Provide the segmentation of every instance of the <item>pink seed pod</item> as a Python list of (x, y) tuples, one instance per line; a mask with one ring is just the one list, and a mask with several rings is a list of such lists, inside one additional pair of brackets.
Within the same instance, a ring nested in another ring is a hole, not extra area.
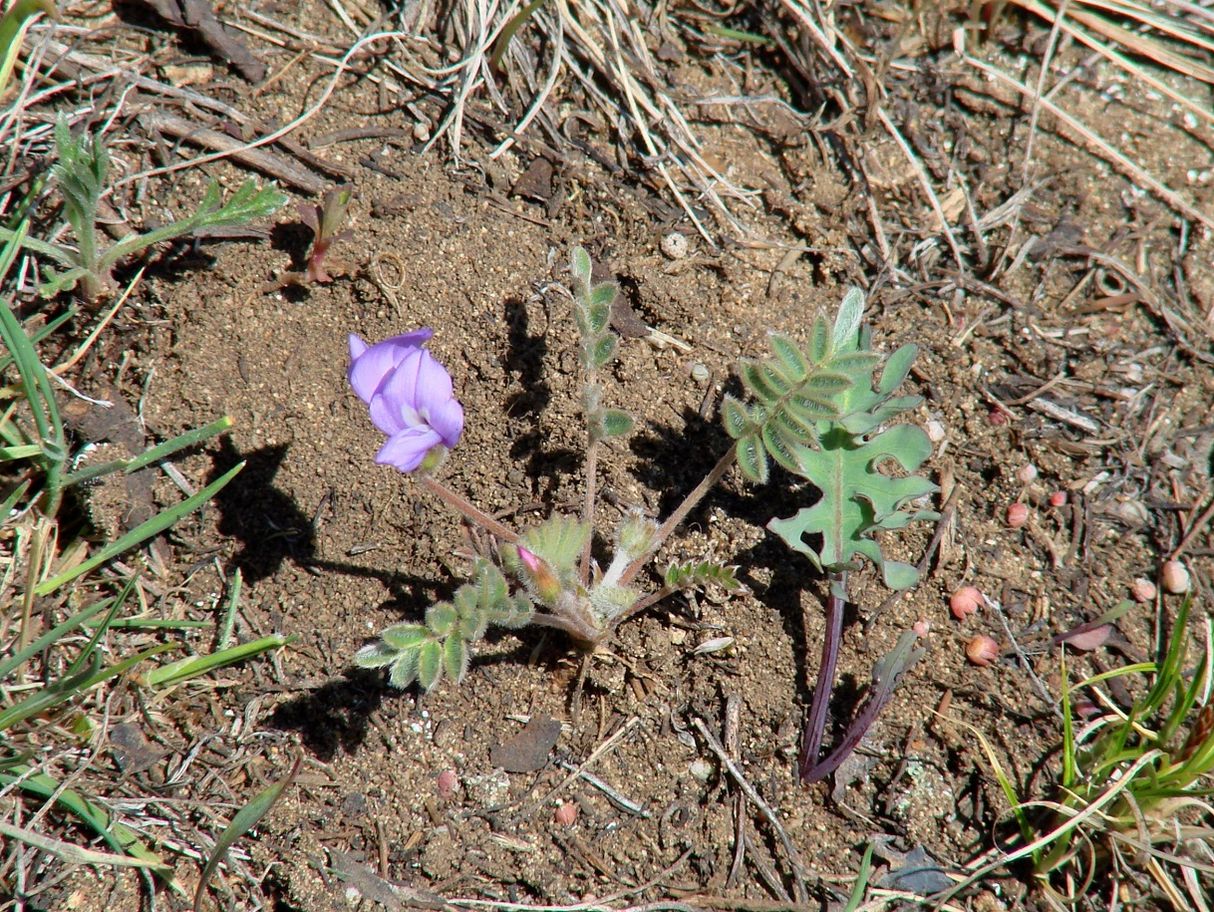
[(929, 635), (931, 626), (929, 621), (925, 619), (920, 619), (912, 624), (912, 629), (918, 638), (925, 638)]
[(1068, 495), (1066, 491), (1062, 490), (1058, 490), (1050, 494), (1049, 499), (1049, 505), (1054, 508), (1059, 508), (1067, 504), (1068, 500)]
[(1038, 471), (1036, 467), (1033, 463), (1027, 463), (1018, 470), (1017, 475), (1018, 480), (1024, 484), (1029, 484), (1036, 480), (1038, 476)]
[(968, 616), (977, 612), (984, 602), (984, 597), (980, 590), (972, 586), (966, 586), (958, 589), (951, 595), (949, 604), (951, 612), (957, 620), (964, 621)]
[(454, 794), (458, 786), (459, 782), (458, 776), (455, 770), (448, 768), (440, 772), (435, 779), (436, 789), (440, 798), (446, 800), (451, 798)]
[(1168, 592), (1174, 594), (1182, 594), (1189, 590), (1191, 582), (1189, 572), (1182, 562), (1178, 560), (1169, 560), (1164, 563), (1161, 569), (1160, 578), (1164, 589)]
[(1022, 527), (1027, 523), (1029, 514), (1028, 508), (1024, 503), (1018, 502), (1014, 502), (1007, 507), (1005, 518), (1007, 526), (1014, 529)]
[(983, 635), (976, 635), (967, 642), (965, 651), (970, 662), (981, 667), (987, 667), (997, 660), (999, 656), (999, 647), (997, 642), (989, 636)]
[(576, 805), (572, 803), (562, 803), (556, 809), (552, 818), (556, 824), (563, 827), (571, 826), (576, 820), (578, 810)]
[(1141, 603), (1149, 603), (1155, 600), (1157, 593), (1157, 589), (1154, 583), (1144, 578), (1136, 578), (1131, 585), (1131, 591), (1134, 599)]

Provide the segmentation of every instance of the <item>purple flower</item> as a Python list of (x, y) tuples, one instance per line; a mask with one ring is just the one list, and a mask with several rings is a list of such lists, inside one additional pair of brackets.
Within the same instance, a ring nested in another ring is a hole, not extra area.
[(432, 335), (432, 330), (424, 328), (370, 345), (354, 334), (349, 335), (350, 362), (348, 379), (356, 394), (368, 405), (372, 423), (389, 438), (376, 455), (376, 463), (391, 465), (406, 473), (416, 471), (434, 450), (439, 457), (456, 444), (463, 430), (463, 409), (454, 397), (451, 376), (423, 346)]

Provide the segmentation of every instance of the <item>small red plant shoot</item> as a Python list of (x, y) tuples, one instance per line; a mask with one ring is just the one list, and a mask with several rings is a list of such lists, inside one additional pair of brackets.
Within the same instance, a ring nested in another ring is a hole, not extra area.
[(984, 602), (984, 597), (980, 590), (972, 586), (960, 587), (951, 597), (949, 602), (951, 612), (958, 621), (963, 621), (969, 616), (977, 612)]
[(325, 265), (325, 259), (334, 241), (350, 239), (352, 232), (340, 230), (346, 218), (352, 192), (349, 188), (341, 187), (325, 191), (321, 205), (301, 203), (299, 209), (301, 221), (314, 232), (314, 237), (308, 256), (303, 280), (309, 284), (327, 284), (333, 280)]

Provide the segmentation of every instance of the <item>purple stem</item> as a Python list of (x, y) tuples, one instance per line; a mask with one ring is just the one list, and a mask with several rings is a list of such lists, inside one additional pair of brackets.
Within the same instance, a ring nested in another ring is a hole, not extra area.
[(894, 650), (880, 661), (874, 671), (874, 679), (868, 700), (860, 713), (848, 727), (839, 745), (824, 759), (801, 766), (801, 780), (806, 783), (817, 782), (829, 776), (854, 750), (890, 700), (897, 685), (904, 672), (921, 657), (923, 650), (915, 647), (917, 637), (913, 631), (905, 631)]
[(468, 500), (426, 474), (418, 474), (413, 476), (419, 484), (461, 514), (471, 522), (505, 542), (517, 542), (518, 534), (479, 509)]
[(818, 676), (802, 741), (802, 749), (799, 761), (800, 778), (803, 782), (814, 781), (809, 778), (817, 763), (822, 744), (830, 696), (833, 686), (841, 644), (844, 608), (846, 600), (846, 572), (830, 575), (830, 592), (826, 609), (827, 627)]

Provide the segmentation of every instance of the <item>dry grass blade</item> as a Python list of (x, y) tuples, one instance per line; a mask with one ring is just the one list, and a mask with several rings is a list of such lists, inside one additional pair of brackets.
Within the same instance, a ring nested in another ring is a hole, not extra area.
[(963, 54), (965, 62), (992, 79), (1010, 87), (1027, 98), (1038, 104), (1068, 129), (1074, 132), (1089, 149), (1131, 178), (1139, 185), (1153, 193), (1179, 213), (1210, 228), (1214, 228), (1214, 214), (1203, 212), (1174, 190), (1164, 184), (1077, 118), (1062, 109), (1048, 98), (1040, 97), (1030, 88), (992, 65), (969, 54)]

